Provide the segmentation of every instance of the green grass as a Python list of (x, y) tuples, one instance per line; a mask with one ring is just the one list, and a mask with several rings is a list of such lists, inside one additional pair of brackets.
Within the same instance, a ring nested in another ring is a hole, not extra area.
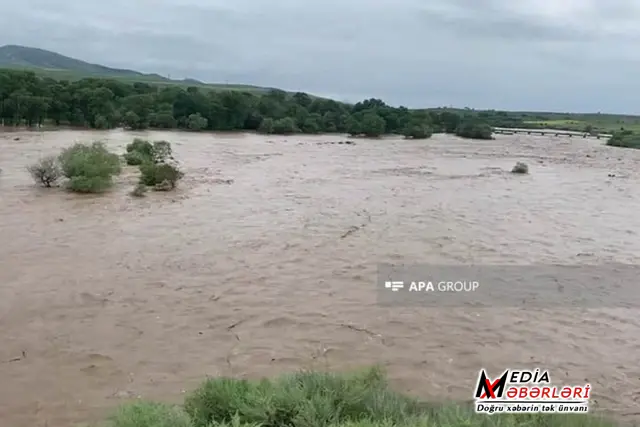
[[(640, 116), (624, 114), (580, 113), (569, 113), (525, 111), (511, 111), (503, 112), (491, 110), (482, 110), (451, 108), (432, 108), (426, 110), (445, 111), (449, 111), (457, 114), (464, 115), (471, 112), (485, 118), (492, 125), (498, 127), (518, 127), (544, 128), (582, 132), (590, 125), (593, 132), (598, 133), (611, 134), (622, 129), (640, 132)], [(508, 119), (514, 119), (510, 124)]]
[(180, 407), (176, 406), (159, 403), (142, 401), (120, 407), (115, 413), (109, 423), (119, 427), (140, 427), (144, 426), (155, 427), (192, 427), (192, 423), (190, 418)]
[(593, 117), (591, 118), (585, 118), (580, 120), (576, 119), (537, 120), (533, 121), (525, 121), (524, 123), (538, 126), (544, 128), (568, 130), (582, 132), (589, 126), (594, 130), (601, 133), (612, 133), (620, 130), (623, 128), (627, 130), (640, 131), (640, 117), (632, 118), (623, 118), (621, 117), (613, 119), (614, 118), (605, 119)]
[(617, 115), (579, 114), (575, 114), (565, 118), (557, 118), (542, 120), (525, 120), (525, 123), (553, 129), (558, 129), (578, 131), (584, 131), (589, 125), (595, 132), (606, 133), (612, 133), (623, 129), (627, 130), (640, 131), (640, 117), (635, 116)]
[(543, 120), (529, 121), (525, 121), (525, 123), (544, 125), (551, 126), (549, 127), (558, 126), (571, 126), (579, 128), (584, 129), (585, 126), (589, 125), (589, 123), (581, 120), (573, 120), (559, 119), (557, 120)]
[(471, 406), (462, 404), (429, 404), (396, 392), (390, 388), (382, 371), (376, 368), (344, 375), (316, 372), (299, 372), (270, 380), (266, 379), (255, 381), (227, 378), (210, 378), (203, 382), (200, 387), (187, 395), (184, 405), (178, 406), (140, 401), (120, 407), (108, 421), (106, 426), (113, 427), (220, 427), (224, 426), (249, 427), (451, 427), (610, 427), (617, 425), (593, 415), (527, 414), (517, 414), (483, 415), (474, 413)]

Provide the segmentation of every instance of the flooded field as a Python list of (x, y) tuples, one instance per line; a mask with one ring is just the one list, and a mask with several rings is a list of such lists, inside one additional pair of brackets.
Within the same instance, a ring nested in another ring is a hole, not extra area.
[[(506, 368), (544, 368), (557, 383), (592, 383), (596, 405), (623, 419), (637, 419), (640, 396), (640, 316), (637, 310), (605, 307), (530, 309), (503, 307), (383, 307), (377, 304), (375, 283), (377, 263), (510, 264), (560, 264), (637, 263), (640, 258), (640, 151), (604, 147), (603, 141), (561, 137), (499, 136), (493, 141), (466, 141), (439, 134), (428, 141), (358, 140), (356, 145), (318, 144), (343, 139), (337, 136), (262, 137), (251, 135), (53, 131), (45, 133), (0, 133), (0, 420), (11, 427), (66, 426), (99, 419), (129, 397), (177, 401), (207, 375), (265, 376), (303, 368), (342, 370), (375, 363), (384, 365), (397, 388), (425, 398), (471, 400), (480, 367), (498, 375)], [(178, 192), (133, 199), (128, 194), (137, 180), (136, 169), (126, 169), (111, 194), (85, 197), (35, 187), (24, 167), (46, 153), (55, 153), (74, 142), (102, 139), (119, 152), (136, 136), (170, 140), (186, 174)], [(529, 163), (530, 175), (508, 174), (517, 160)]]

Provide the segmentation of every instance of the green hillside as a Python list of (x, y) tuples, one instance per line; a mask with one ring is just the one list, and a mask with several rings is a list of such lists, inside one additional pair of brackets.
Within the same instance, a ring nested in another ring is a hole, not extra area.
[[(79, 74), (92, 75), (98, 75), (108, 77), (138, 77), (144, 74), (130, 70), (112, 68), (90, 63), (72, 58), (53, 52), (36, 48), (13, 45), (0, 46), (0, 66), (5, 67), (28, 68), (40, 68), (44, 69), (72, 71)], [(160, 75), (156, 78), (163, 79)]]
[(22, 69), (32, 71), (42, 77), (48, 77), (58, 80), (67, 80), (74, 81), (90, 77), (109, 78), (129, 83), (138, 82), (161, 85), (169, 85), (206, 87), (214, 89), (235, 89), (256, 92), (266, 91), (271, 89), (250, 85), (207, 84), (194, 79), (174, 80), (155, 74), (145, 74), (133, 70), (112, 68), (101, 65), (90, 63), (42, 49), (15, 45), (0, 46), (0, 68)]

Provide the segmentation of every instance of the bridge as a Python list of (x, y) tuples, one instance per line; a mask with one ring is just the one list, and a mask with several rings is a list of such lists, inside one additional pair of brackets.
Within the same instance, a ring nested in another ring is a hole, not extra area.
[(594, 137), (598, 139), (603, 138), (608, 139), (613, 135), (600, 133), (601, 134), (591, 135), (590, 133), (584, 132), (560, 130), (548, 129), (535, 129), (513, 128), (505, 128), (495, 127), (493, 129), (494, 133), (499, 134), (511, 135), (516, 134), (541, 135), (544, 136), (549, 135), (554, 136), (583, 137), (581, 138)]

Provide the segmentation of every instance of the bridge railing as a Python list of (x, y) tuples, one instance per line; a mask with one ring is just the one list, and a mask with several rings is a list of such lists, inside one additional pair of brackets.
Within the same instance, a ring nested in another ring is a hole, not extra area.
[(599, 139), (604, 138), (606, 139), (611, 138), (612, 134), (607, 134), (601, 133), (593, 135), (591, 133), (585, 132), (561, 130), (549, 129), (538, 129), (516, 128), (510, 128), (494, 127), (494, 133), (501, 134), (517, 134), (540, 135), (566, 136), (571, 137), (576, 136), (585, 138), (592, 137)]

